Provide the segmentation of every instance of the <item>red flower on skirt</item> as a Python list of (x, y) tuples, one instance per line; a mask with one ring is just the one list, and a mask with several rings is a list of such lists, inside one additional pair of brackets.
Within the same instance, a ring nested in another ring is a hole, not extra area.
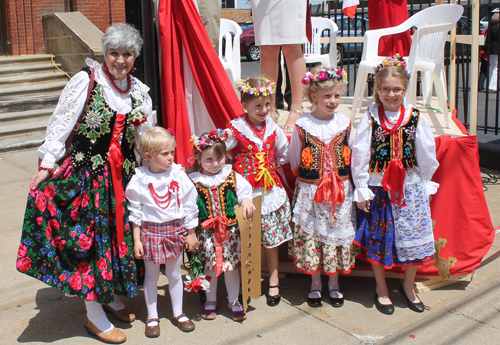
[(49, 226), (51, 225), (47, 226), (45, 230), (45, 234), (47, 239), (50, 240), (50, 239), (52, 235), (52, 228)]
[(96, 296), (95, 292), (91, 291), (93, 292), (88, 293), (86, 297), (86, 300), (91, 301), (95, 301), (97, 300), (97, 296)]
[(83, 281), (84, 279), (84, 284), (90, 289), (92, 289), (94, 287), (95, 283), (95, 277), (91, 275), (86, 275), (88, 276), (84, 276)]
[(99, 270), (105, 270), (107, 267), (106, 260), (102, 257), (98, 259), (97, 266)]
[(102, 273), (102, 275), (104, 279), (110, 281), (108, 280), (112, 280), (113, 274), (114, 273), (110, 270), (104, 270)]
[(27, 248), (24, 244), (20, 243), (19, 248), (18, 254), (18, 258), (21, 258), (26, 256), (27, 252)]
[(57, 210), (53, 203), (49, 201), (48, 204), (48, 210), (49, 210), (52, 217), (56, 216), (57, 214)]
[(69, 284), (72, 289), (76, 290), (80, 290), (82, 287), (82, 283), (81, 278), (79, 272), (76, 272), (75, 275), (71, 276), (69, 280)]
[(77, 270), (83, 275), (85, 275), (89, 273), (90, 271), (90, 265), (86, 262), (82, 262), (77, 265)]
[(45, 211), (47, 207), (47, 200), (45, 194), (42, 192), (38, 192), (35, 201), (35, 205), (40, 211), (45, 212)]
[(79, 237), (79, 245), (82, 249), (86, 250), (90, 249), (91, 246), (93, 241), (92, 242), (92, 238), (84, 234), (80, 234)]
[(52, 185), (46, 185), (44, 189), (45, 194), (51, 199), (56, 195), (55, 187)]
[(63, 274), (62, 273), (59, 277), (60, 282), (61, 281), (65, 281), (67, 279), (65, 275)]
[(64, 245), (66, 242), (65, 240), (61, 240), (63, 239), (59, 236), (56, 236), (51, 242), (51, 244), (57, 248), (58, 250), (62, 250), (64, 249)]
[(49, 220), (49, 224), (53, 229), (57, 231), (58, 230), (60, 229), (60, 225), (58, 221), (54, 219), (50, 219), (52, 220)]
[(122, 258), (127, 254), (129, 250), (129, 246), (124, 242), (122, 242), (122, 243), (119, 247), (119, 257)]
[(16, 264), (17, 267), (19, 271), (24, 272), (25, 272), (30, 269), (31, 265), (31, 259), (29, 258), (25, 257), (20, 259), (19, 259)]

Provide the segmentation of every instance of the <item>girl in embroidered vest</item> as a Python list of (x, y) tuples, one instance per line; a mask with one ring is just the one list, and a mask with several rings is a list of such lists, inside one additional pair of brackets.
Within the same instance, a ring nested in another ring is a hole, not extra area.
[(141, 48), (142, 40), (138, 31), (127, 24), (117, 24), (108, 28), (102, 38), (102, 49), (105, 55), (103, 65), (90, 59), (86, 60), (86, 67), (72, 78), (63, 90), (56, 108), (49, 122), (44, 143), (37, 151), (41, 161), (38, 174), (32, 177), (17, 264), (18, 270), (68, 294), (84, 298), (88, 313), (84, 323), (88, 331), (106, 342), (123, 342), (126, 338), (122, 332), (114, 327), (107, 318), (101, 305), (121, 319), (130, 322), (136, 317), (115, 295), (123, 295), (130, 297), (137, 295), (137, 269), (133, 251), (132, 233), (128, 221), (124, 188), (132, 176), (139, 157), (134, 154), (134, 144), (152, 125), (152, 103), (148, 93), (149, 88), (129, 74)]
[(271, 108), (271, 96), (275, 91), (276, 86), (274, 82), (264, 77), (248, 78), (239, 82), (237, 88), (241, 93), (241, 101), (245, 114), (231, 122), (229, 128), (232, 137), (225, 143), (228, 150), (233, 150), (234, 161), (233, 165), (234, 169), (248, 180), (253, 188), (253, 198), (262, 195), (262, 242), (270, 275), (267, 302), (268, 306), (277, 306), (280, 301), (278, 269), (278, 246), (292, 238), (292, 232), (290, 226), (290, 218), (291, 214), (289, 200), (278, 173), (278, 167), (288, 162), (288, 140), (282, 131), (269, 116)]
[(193, 184), (180, 165), (173, 163), (174, 153), (176, 145), (173, 130), (159, 127), (153, 127), (141, 138), (139, 150), (142, 157), (149, 161), (149, 167), (139, 167), (127, 187), (126, 192), (133, 231), (135, 258), (145, 260), (145, 273), (144, 292), (148, 313), (145, 329), (145, 335), (149, 337), (158, 337), (160, 333), (157, 305), (157, 286), (161, 264), (165, 264), (165, 273), (169, 282), (169, 289), (173, 312), (172, 322), (186, 333), (195, 329), (194, 323), (183, 314), (183, 285), (181, 273), (183, 246), (189, 251), (193, 251), (197, 245), (195, 229), (198, 224), (197, 192)]
[(301, 272), (311, 275), (312, 281), (311, 288), (308, 294), (308, 304), (312, 307), (321, 307), (322, 292), (321, 269), (329, 276), (328, 289), (332, 307), (341, 307), (344, 303), (343, 295), (340, 291), (337, 272), (349, 273), (354, 265), (353, 242), (355, 231), (355, 213), (352, 197), (353, 186), (350, 180), (350, 148), (352, 128), (350, 120), (343, 114), (335, 111), (339, 104), (342, 91), (347, 82), (347, 74), (344, 70), (330, 69), (319, 66), (307, 73), (302, 80), (305, 94), (313, 106), (312, 113), (306, 113), (296, 122), (290, 145), (290, 162), (294, 173), (298, 178), (294, 199), (292, 220), (295, 224), (293, 241), (289, 247), (289, 254), (294, 260), (295, 267)]
[(435, 152), (435, 143), (429, 123), (413, 106), (403, 104), (405, 93), (409, 85), (410, 76), (403, 58), (397, 54), (384, 60), (375, 70), (375, 104), (371, 105), (361, 119), (353, 146), (352, 172), (355, 185), (354, 199), (358, 204), (357, 221), (358, 231), (354, 242), (362, 248), (367, 260), (371, 262), (376, 281), (375, 305), (380, 312), (391, 315), (394, 311), (385, 279), (385, 270), (397, 265), (405, 267), (405, 276), (399, 291), (405, 298), (410, 308), (417, 312), (423, 312), (425, 307), (413, 291), (413, 284), (418, 266), (434, 261), (434, 242), (429, 202), (430, 196), (436, 192), (438, 185), (430, 181), (438, 165)]
[(228, 132), (218, 129), (202, 135), (198, 137), (194, 136), (191, 141), (196, 161), (195, 168), (200, 170), (189, 175), (195, 184), (198, 194), (199, 219), (200, 225), (197, 229), (197, 233), (200, 243), (198, 255), (204, 266), (204, 274), (211, 280), (210, 289), (207, 293), (207, 300), (202, 311), (202, 318), (212, 320), (216, 318), (217, 294), (217, 285), (218, 277), (223, 271), (228, 296), (229, 308), (234, 321), (241, 321), (246, 319), (246, 314), (238, 300), (240, 282), (239, 271), (241, 256), (240, 234), (234, 208), (238, 204), (243, 207), (243, 213), (245, 217), (250, 217), (255, 209), (252, 203), (252, 189), (250, 184), (239, 174), (235, 172), (230, 164), (225, 164), (227, 155), (225, 143), (229, 136)]

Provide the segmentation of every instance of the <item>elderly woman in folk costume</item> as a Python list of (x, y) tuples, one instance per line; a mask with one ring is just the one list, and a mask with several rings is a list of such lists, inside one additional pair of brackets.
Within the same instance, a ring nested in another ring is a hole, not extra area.
[(109, 343), (120, 343), (126, 341), (126, 336), (112, 325), (103, 310), (111, 312), (120, 320), (132, 322), (136, 317), (115, 295), (137, 296), (137, 267), (134, 259), (133, 242), (124, 195), (124, 188), (132, 176), (140, 158), (134, 151), (134, 146), (142, 135), (152, 126), (152, 103), (148, 93), (149, 88), (129, 74), (141, 49), (142, 40), (138, 31), (128, 24), (115, 24), (107, 29), (102, 39), (104, 65), (87, 58), (85, 67), (70, 80), (62, 93), (48, 126), (45, 141), (37, 151), (40, 158), (39, 172), (32, 176), (17, 263), (18, 270), (70, 295), (84, 298), (87, 310), (84, 325), (88, 332)]

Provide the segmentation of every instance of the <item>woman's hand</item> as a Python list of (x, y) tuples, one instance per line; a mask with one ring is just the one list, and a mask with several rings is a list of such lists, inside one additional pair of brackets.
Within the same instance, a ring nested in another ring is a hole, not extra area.
[(30, 182), (30, 186), (31, 190), (36, 190), (40, 184), (46, 180), (50, 177), (50, 172), (47, 170), (41, 170), (31, 178)]
[(367, 213), (371, 212), (370, 211), (370, 200), (366, 200), (368, 201), (358, 202), (357, 203), (357, 207), (361, 210)]
[(186, 248), (188, 252), (192, 252), (193, 250), (198, 249), (198, 241), (195, 233), (193, 228), (191, 233), (189, 230), (186, 239), (185, 248)]
[(256, 209), (254, 205), (249, 199), (245, 198), (242, 201), (243, 214), (243, 218), (246, 219), (251, 217), (253, 213)]
[(144, 251), (143, 246), (140, 240), (135, 240), (134, 243), (134, 252), (135, 258), (140, 259), (142, 259), (144, 254)]

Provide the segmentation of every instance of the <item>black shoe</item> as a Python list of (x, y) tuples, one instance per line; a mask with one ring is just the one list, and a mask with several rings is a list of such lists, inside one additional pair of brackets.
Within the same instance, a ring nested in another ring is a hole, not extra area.
[[(309, 296), (307, 302), (309, 306), (314, 308), (318, 307), (322, 307), (322, 301), (321, 297), (317, 298), (311, 298)], [(319, 290), (311, 290), (309, 293), (309, 294), (313, 292), (319, 292), (321, 295), (321, 291)]]
[(330, 303), (332, 306), (333, 307), (338, 308), (343, 306), (344, 304), (344, 297), (339, 298), (335, 298), (331, 297), (331, 293), (335, 291), (340, 293), (340, 290), (336, 289), (333, 289), (329, 291), (330, 297)]
[[(407, 296), (405, 291), (403, 285), (401, 284), (398, 291), (405, 299), (408, 305), (409, 309), (420, 313), (425, 311), (425, 307), (423, 303), (419, 300), (419, 302), (417, 303), (411, 302)], [(416, 294), (416, 296), (418, 300), (418, 296)]]
[[(241, 293), (238, 296), (238, 300), (241, 305), (243, 305), (243, 297)], [(247, 300), (247, 304), (250, 304), (251, 300), (251, 297), (248, 297)]]
[(379, 311), (384, 314), (391, 315), (393, 314), (395, 309), (393, 304), (392, 303), (388, 305), (382, 304), (379, 302), (377, 293), (376, 292), (374, 297), (375, 301), (375, 305), (378, 311)]
[[(277, 306), (280, 302), (281, 300), (281, 296), (279, 292), (278, 295), (272, 296), (269, 295), (269, 293), (268, 291), (267, 298), (267, 305), (272, 307)], [(277, 286), (269, 286), (269, 289), (274, 288), (279, 288), (280, 285), (275, 285)]]

